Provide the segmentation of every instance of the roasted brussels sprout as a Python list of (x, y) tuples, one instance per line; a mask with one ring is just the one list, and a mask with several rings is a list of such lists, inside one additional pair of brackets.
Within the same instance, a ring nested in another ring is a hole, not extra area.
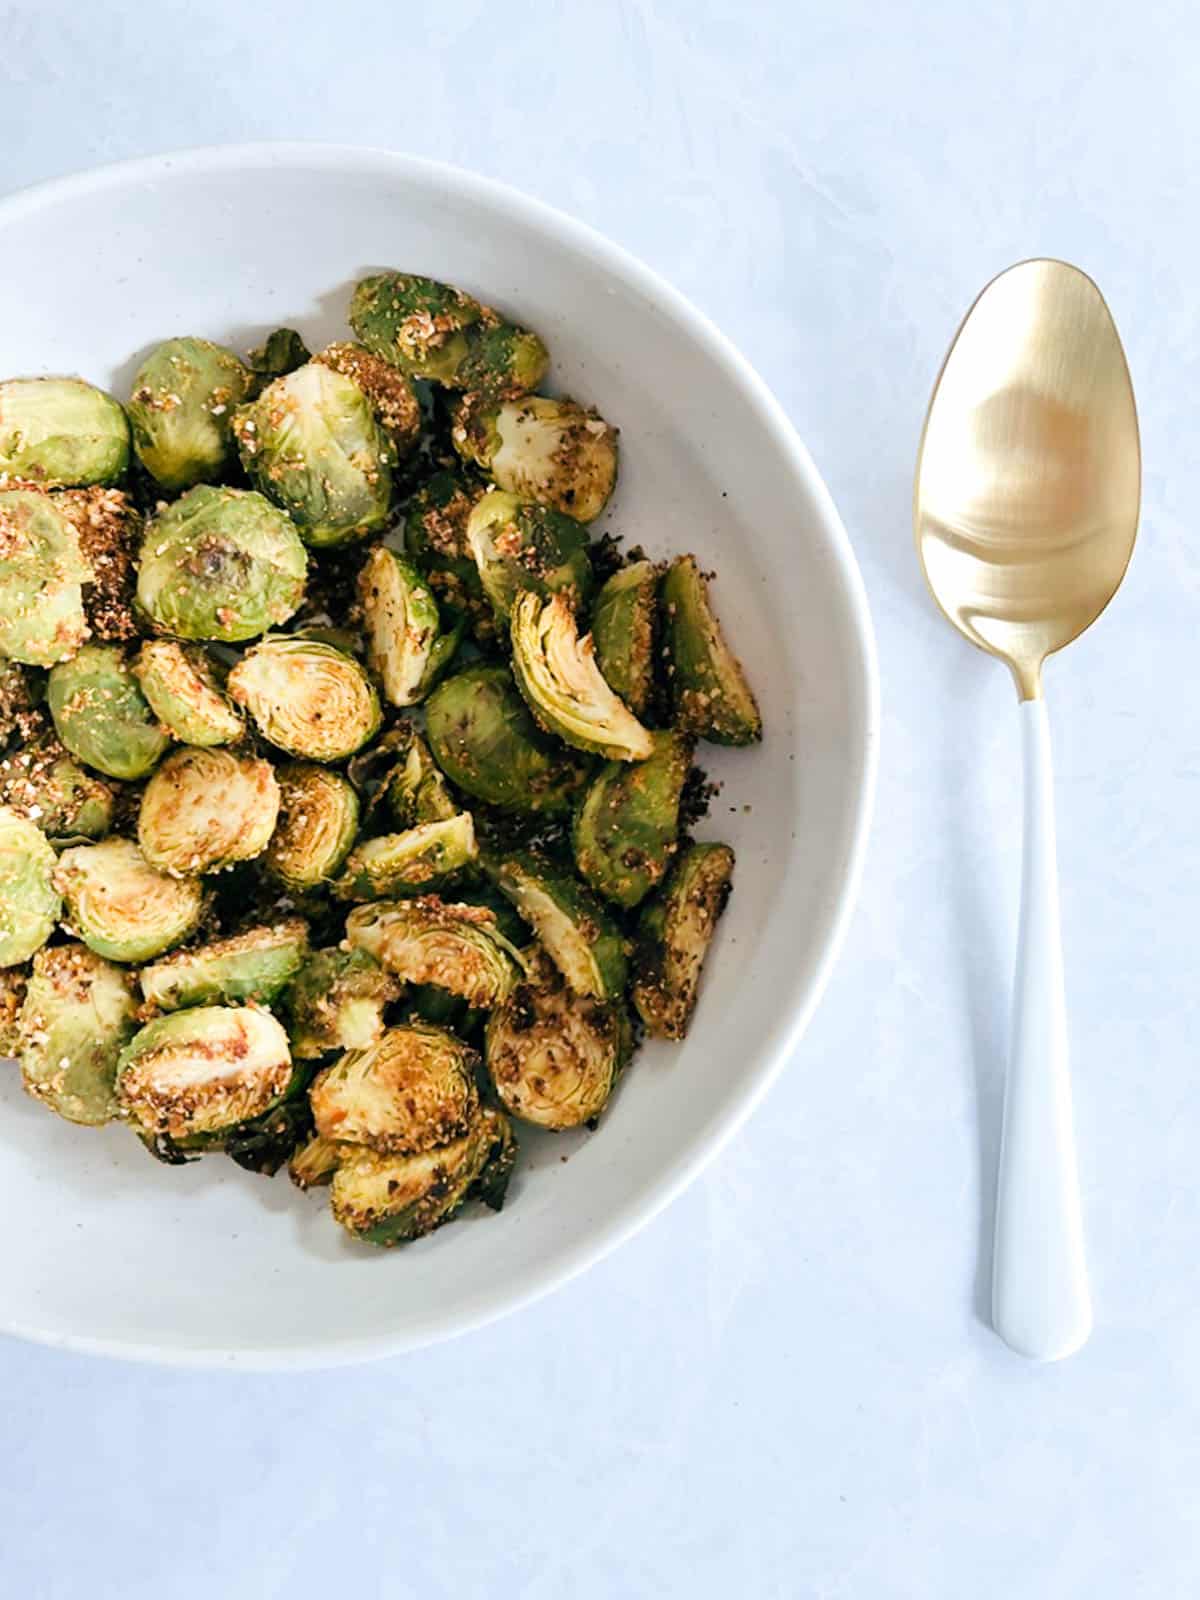
[(20, 1020), (22, 1078), (28, 1092), (62, 1117), (73, 1122), (96, 1126), (106, 1122), (116, 1113), (115, 1080), (119, 1053), (138, 1028), (132, 976), (80, 944), (63, 944), (37, 952)]
[(143, 539), (137, 590), (138, 604), (158, 630), (184, 639), (235, 642), (246, 641), (287, 620), (298, 608), (304, 595), (306, 558), (303, 545), (289, 517), (261, 495), (247, 490), (199, 485), (183, 495), (148, 523)]
[(517, 595), (528, 589), (542, 596), (562, 591), (577, 609), (589, 600), (593, 581), (588, 536), (584, 527), (573, 519), (544, 506), (523, 502), (514, 495), (493, 490), (482, 497), (471, 512), (467, 526), (467, 541), (484, 589), (498, 617), (507, 621)]
[(443, 631), (438, 605), (432, 591), (412, 562), (383, 546), (377, 546), (369, 555), (359, 577), (359, 592), (366, 632), (367, 661), (382, 685), (385, 700), (396, 707), (405, 707), (421, 701), (452, 658), (460, 635), (454, 629)]
[(606, 506), (615, 482), (617, 463), (617, 430), (593, 412), (569, 400), (533, 395), (501, 402), (484, 395), (467, 395), (456, 405), (451, 435), (454, 446), (463, 458), (481, 467), (500, 489), (550, 507), (585, 523), (594, 520)]
[(269, 1011), (242, 1006), (197, 1006), (158, 1017), (141, 1028), (119, 1054), (116, 1088), (119, 1111), (143, 1137), (206, 1143), (266, 1111), (284, 1096), (294, 1075), (286, 1033)]
[(459, 810), (425, 741), (416, 731), (409, 727), (402, 732), (403, 743), (396, 746), (402, 751), (383, 785), (383, 798), (397, 827), (406, 830), (422, 823), (446, 821), (456, 816)]
[(50, 672), (47, 691), (48, 704), (59, 739), (65, 748), (87, 765), (112, 778), (134, 780), (151, 773), (171, 744), (170, 736), (157, 721), (144, 696), (128, 656), (119, 645), (86, 645), (69, 661), (58, 663)]
[(363, 901), (399, 896), (418, 896), (443, 891), (478, 855), (472, 816), (464, 811), (447, 820), (422, 823), (400, 833), (382, 835), (362, 841), (348, 855), (341, 877), (334, 883), (334, 891), (341, 899)]
[(631, 1048), (631, 1029), (620, 1001), (606, 1002), (574, 993), (545, 955), (539, 955), (528, 977), (488, 1019), (485, 1037), (485, 1059), (495, 1090), (507, 1110), (516, 1117), (558, 1131), (593, 1121), (603, 1110)]
[(342, 1160), (346, 1157), (364, 1153), (361, 1148), (314, 1135), (294, 1152), (288, 1164), (289, 1177), (296, 1186), (303, 1190), (328, 1184)]
[(616, 572), (604, 583), (596, 599), (591, 620), (597, 666), (611, 687), (639, 718), (646, 712), (653, 686), (653, 660), (658, 573), (654, 563), (642, 559)]
[(274, 379), (296, 370), (312, 359), (302, 337), (295, 329), (281, 327), (272, 331), (262, 344), (250, 350), (245, 362), (253, 375), (251, 394), (254, 398)]
[(543, 599), (530, 591), (517, 597), (510, 620), (514, 676), (538, 723), (576, 748), (615, 760), (641, 762), (654, 752), (650, 733), (611, 689), (596, 666), (591, 636), (580, 637), (569, 601), (560, 593)]
[(692, 555), (673, 562), (662, 583), (662, 602), (665, 615), (675, 705), (680, 727), (717, 744), (740, 746), (758, 742), (762, 736), (762, 720), (757, 703), (740, 664), (724, 640), (708, 592), (707, 583)]
[(145, 859), (157, 870), (179, 876), (192, 876), (218, 871), (259, 855), (266, 849), (275, 828), (280, 802), (279, 788), (269, 762), (215, 748), (182, 747), (168, 757), (154, 774), (143, 793), (138, 820), (138, 840)]
[(294, 979), (308, 956), (308, 930), (305, 921), (295, 918), (269, 926), (260, 926), (175, 953), (143, 968), (140, 974), (141, 991), (147, 1003), (161, 1012), (172, 1011), (199, 1004), (250, 1002), (266, 1004), (275, 999)]
[[(354, 1236), (379, 1246), (393, 1246), (424, 1236), (452, 1219), (466, 1201), (477, 1197), (494, 1210), (501, 1209), (515, 1161), (517, 1146), (507, 1119), (497, 1110), (482, 1108), (476, 1116), (468, 1132), (445, 1146), (408, 1156), (382, 1156), (370, 1150), (342, 1147), (332, 1172), (331, 1209), (336, 1220)], [(321, 1158), (309, 1157), (308, 1171), (329, 1160), (327, 1141), (322, 1141)]]
[(7, 806), (0, 806), (0, 968), (17, 966), (30, 958), (48, 939), (61, 913), (62, 903), (55, 881), (56, 861), (54, 852), (43, 833), (32, 823)]
[(412, 984), (432, 984), (462, 997), (474, 1008), (489, 1008), (506, 998), (520, 975), (520, 954), (500, 932), (495, 914), (484, 906), (446, 903), (434, 896), (405, 901), (383, 901), (357, 907), (347, 918), (347, 940), (352, 949), (367, 950), (392, 974)]
[(0, 758), (0, 803), (28, 820), (33, 821), (50, 840), (98, 839), (108, 832), (112, 822), (115, 800), (113, 790), (67, 754), (54, 736), (44, 736)]
[(265, 739), (292, 755), (322, 762), (337, 762), (353, 754), (372, 739), (380, 727), (381, 711), (378, 696), (365, 670), (353, 657), (319, 641), (299, 637), (270, 636), (247, 652), (228, 678), (228, 690), (235, 701), (247, 708)]
[(132, 667), (145, 698), (161, 725), (176, 739), (190, 746), (207, 747), (229, 744), (239, 739), (244, 731), (242, 718), (222, 689), (213, 661), (202, 647), (165, 638), (144, 641)]
[(18, 1056), (23, 1046), (18, 1027), (19, 1017), (27, 990), (28, 974), (24, 967), (0, 968), (0, 1057), (9, 1058)]
[(635, 959), (636, 974), (632, 992), (634, 1003), (649, 1033), (678, 1041), (686, 1035), (696, 1003), (702, 967), (714, 930), (729, 895), (734, 864), (734, 851), (723, 844), (694, 844), (680, 855), (664, 887), (642, 911)]
[(496, 884), (538, 936), (542, 946), (575, 993), (605, 1000), (618, 998), (625, 987), (627, 972), (626, 950), (620, 928), (601, 904), (566, 870), (532, 852), (514, 852), (495, 865)]
[(387, 1029), (380, 1039), (363, 1050), (351, 1050), (317, 1076), (309, 1093), (316, 1131), (321, 1137), (367, 1146), (381, 1154), (413, 1154), (443, 1145), (467, 1132), (478, 1108), (474, 1071), (478, 1058), (470, 1048), (448, 1031), (424, 1024), (412, 1023)]
[(0, 747), (5, 747), (15, 740), (27, 740), (43, 725), (40, 709), (42, 686), (40, 676), (26, 670), (23, 665), (0, 656)]
[(65, 486), (115, 483), (124, 475), (129, 459), (129, 428), (123, 408), (112, 397), (77, 377), (14, 378), (0, 384), (0, 473), (51, 485)]
[(201, 482), (219, 479), (237, 458), (232, 429), (233, 410), (250, 395), (254, 375), (232, 351), (205, 339), (179, 336), (160, 343), (138, 368), (128, 409), (135, 451), (144, 468), (156, 482), (171, 491), (187, 489)]
[(454, 387), (500, 399), (511, 399), (527, 393), (541, 384), (549, 365), (549, 354), (539, 335), (509, 323), (487, 326), (480, 322), (467, 333), (467, 352), (457, 372)]
[(359, 340), (371, 351), (411, 375), (452, 384), (469, 348), (465, 330), (480, 321), (485, 309), (470, 296), (436, 280), (397, 272), (385, 272), (366, 277), (355, 286), (349, 312), (349, 322)]
[(92, 578), (92, 569), (82, 553), (77, 532), (50, 496), (36, 489), (0, 489), (0, 653), (12, 660), (46, 668), (73, 656), (88, 635), (82, 586)]
[(83, 583), (83, 608), (91, 639), (104, 642), (126, 642), (136, 638), (139, 632), (134, 603), (136, 580), (135, 562), (144, 520), (130, 495), (121, 489), (99, 486), (54, 490), (51, 496), (54, 505), (75, 529), (79, 548), (91, 574)]
[(118, 962), (145, 962), (183, 942), (197, 927), (204, 908), (204, 892), (197, 879), (177, 879), (154, 869), (131, 840), (113, 837), (96, 844), (72, 846), (61, 853), (53, 880), (64, 900), (72, 929), (96, 953)]
[(533, 333), (502, 321), (494, 311), (449, 285), (416, 275), (387, 272), (367, 277), (356, 286), (348, 318), (357, 336), (371, 351), (415, 377), (429, 378), (454, 389), (479, 389), (492, 394), (517, 394), (535, 386), (544, 377), (549, 357), (540, 339)]
[(471, 511), (483, 492), (482, 488), (465, 480), (457, 471), (439, 470), (408, 501), (404, 521), (405, 550), (424, 573), (440, 601), (470, 616), (479, 636), (489, 636), (492, 631), (492, 609), (483, 596), (479, 574), (467, 543), (466, 530)]
[(401, 988), (396, 979), (384, 971), (372, 955), (361, 949), (333, 948), (314, 952), (305, 962), (286, 997), (293, 1056), (310, 1060), (333, 1050), (362, 1050), (384, 1033), (384, 1008), (400, 997)]
[(257, 399), (235, 412), (234, 429), (243, 465), (255, 486), (289, 513), (306, 544), (322, 547), (351, 543), (386, 525), (391, 501), (393, 450), (380, 427), (366, 394), (352, 379), (315, 360), (271, 383)]
[(612, 762), (603, 767), (587, 791), (573, 822), (572, 841), (576, 863), (583, 878), (605, 897), (627, 908), (638, 904), (664, 876), (676, 847), (682, 791), (691, 765), (692, 740), (686, 735), (671, 731), (652, 734), (655, 752), (645, 761), (636, 763)]
[(374, 409), (376, 417), (392, 446), (392, 460), (399, 460), (410, 453), (418, 441), (422, 422), (421, 407), (411, 381), (399, 368), (360, 345), (349, 343), (335, 343), (322, 351), (316, 360), (354, 382), (364, 393)]
[(263, 861), (268, 869), (283, 885), (296, 892), (304, 892), (332, 879), (347, 856), (358, 830), (359, 802), (353, 786), (342, 775), (312, 763), (287, 763), (276, 770), (280, 799), (278, 820)]
[(426, 733), (437, 763), (454, 784), (473, 797), (508, 811), (555, 816), (568, 812), (587, 779), (587, 764), (556, 746), (537, 727), (506, 666), (483, 664), (466, 669), (441, 684), (426, 701)]

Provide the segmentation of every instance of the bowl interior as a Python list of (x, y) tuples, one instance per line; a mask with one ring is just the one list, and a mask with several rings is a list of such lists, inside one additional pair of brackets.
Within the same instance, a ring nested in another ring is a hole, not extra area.
[(398, 264), (457, 282), (539, 329), (552, 351), (554, 387), (594, 403), (623, 430), (621, 485), (602, 523), (655, 556), (692, 550), (716, 574), (718, 609), (760, 695), (768, 737), (759, 750), (701, 753), (720, 790), (699, 835), (730, 841), (738, 852), (736, 888), (710, 961), (692, 1037), (681, 1047), (647, 1046), (593, 1136), (528, 1137), (506, 1211), (477, 1214), (400, 1253), (372, 1252), (344, 1241), (324, 1202), (215, 1159), (168, 1171), (150, 1160), (123, 1129), (75, 1130), (25, 1099), (13, 1068), (0, 1081), (0, 1252), (5, 1282), (0, 1324), (33, 1338), (165, 1359), (273, 1362), (346, 1359), (423, 1342), (500, 1313), (580, 1268), (650, 1215), (699, 1165), (748, 1108), (796, 1038), (823, 981), (847, 906), (869, 801), (875, 719), (869, 629), (849, 548), (819, 479), (758, 381), (692, 311), (636, 264), (573, 223), (480, 180), (395, 157), (315, 148), (277, 147), (159, 159), (36, 190), (0, 206), (0, 340), (6, 373), (78, 372), (125, 397), (140, 354), (171, 333), (197, 333), (244, 348), (280, 322), (299, 327), (312, 348), (342, 335), (350, 283), (364, 271)]

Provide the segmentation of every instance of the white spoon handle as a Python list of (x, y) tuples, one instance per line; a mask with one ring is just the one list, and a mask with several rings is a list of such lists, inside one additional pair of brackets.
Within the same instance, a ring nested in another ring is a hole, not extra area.
[(1055, 1360), (1071, 1354), (1085, 1342), (1092, 1327), (1073, 1127), (1057, 875), (1051, 752), (1045, 704), (1041, 698), (1021, 702), (1024, 767), (1024, 826), (1021, 908), (1009, 1063), (1005, 1094), (994, 1242), (993, 1323), (1000, 1337), (1016, 1352), (1037, 1360)]

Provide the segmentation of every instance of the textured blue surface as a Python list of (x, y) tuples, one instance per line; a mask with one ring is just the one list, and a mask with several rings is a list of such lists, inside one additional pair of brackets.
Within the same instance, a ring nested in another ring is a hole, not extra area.
[[(3, 1592), (45, 1600), (447, 1596), (590, 1600), (739, 1595), (746, 1600), (1162, 1600), (1197, 1590), (1200, 1430), (1195, 948), (1197, 731), (1195, 672), (1198, 342), (1195, 77), (1200, 21), (1193, 5), (1066, 1), (689, 3), (341, 5), (44, 2), (4, 8), (3, 183), (12, 186), (112, 158), (203, 142), (303, 136), (389, 146), (477, 167), (576, 213), (647, 259), (717, 320), (773, 384), (826, 475), (862, 560), (880, 637), (885, 716), (879, 816), (860, 907), (842, 963), (794, 1068), (719, 1165), (640, 1238), (559, 1295), (482, 1334), (392, 1363), (323, 1375), (231, 1378), (142, 1370), (0, 1345), (6, 1443), (0, 1468)], [(957, 318), (993, 271), (1034, 252), (1072, 257), (1099, 278), (1124, 333), (1141, 405), (1146, 459), (1144, 536), (1120, 602), (1048, 675), (1057, 749), (1066, 944), (1097, 1334), (1074, 1362), (1038, 1371), (1009, 1356), (979, 1322), (1016, 890), (1016, 724), (1003, 675), (937, 620), (920, 586), (909, 538), (910, 469), (927, 392)]]

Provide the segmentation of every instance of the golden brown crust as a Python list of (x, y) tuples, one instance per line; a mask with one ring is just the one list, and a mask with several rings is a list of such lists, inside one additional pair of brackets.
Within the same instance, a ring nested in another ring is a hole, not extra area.
[(132, 610), (136, 577), (134, 561), (142, 520), (126, 494), (121, 490), (96, 486), (57, 491), (53, 496), (54, 502), (76, 529), (82, 553), (92, 568), (95, 580), (84, 587), (84, 606), (94, 638), (112, 642), (133, 639), (138, 631)]
[(399, 369), (357, 344), (343, 342), (333, 344), (319, 354), (315, 359), (358, 385), (371, 403), (382, 426), (401, 455), (407, 454), (417, 441), (421, 430), (421, 410), (410, 381)]

